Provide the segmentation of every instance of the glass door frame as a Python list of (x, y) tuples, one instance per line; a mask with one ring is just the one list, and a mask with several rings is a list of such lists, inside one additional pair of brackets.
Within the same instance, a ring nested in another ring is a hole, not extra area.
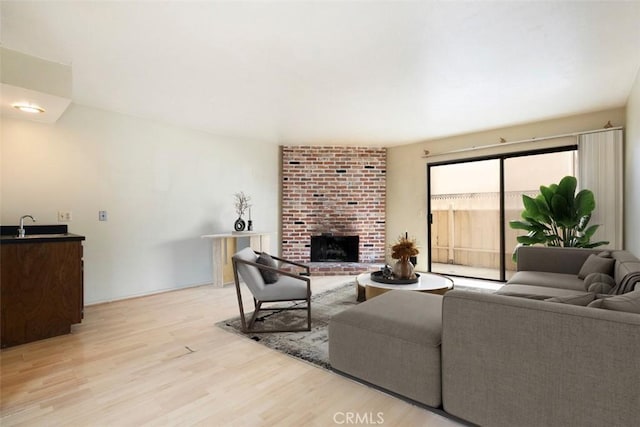
[[(506, 249), (506, 226), (505, 222), (506, 218), (505, 207), (505, 186), (504, 163), (506, 159), (512, 158), (578, 150), (578, 144), (573, 144), (564, 146), (491, 155), (429, 163), (427, 163), (427, 210), (428, 272), (432, 272), (432, 234), (433, 216), (431, 204), (431, 168), (433, 167), (490, 160), (499, 160), (499, 177), (500, 181), (499, 186), (500, 191), (499, 200), (499, 221), (500, 219), (499, 230), (500, 234), (499, 238), (500, 258), (499, 266), (500, 282), (506, 282), (506, 267), (505, 263)], [(452, 274), (446, 274), (457, 277), (477, 278)], [(484, 280), (492, 280), (490, 279), (478, 278)]]

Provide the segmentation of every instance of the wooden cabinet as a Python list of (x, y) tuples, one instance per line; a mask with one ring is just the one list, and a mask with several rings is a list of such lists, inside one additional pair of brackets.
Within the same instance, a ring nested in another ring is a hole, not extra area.
[(1, 347), (7, 347), (64, 334), (70, 333), (72, 324), (81, 322), (83, 315), (83, 251), (82, 240), (29, 243), (1, 244), (0, 271)]

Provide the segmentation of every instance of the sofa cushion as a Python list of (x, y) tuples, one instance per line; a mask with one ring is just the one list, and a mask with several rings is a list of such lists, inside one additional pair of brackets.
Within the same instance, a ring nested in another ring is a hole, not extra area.
[(494, 293), (499, 295), (523, 297), (533, 299), (544, 300), (555, 297), (569, 297), (579, 295), (588, 295), (588, 292), (557, 288), (553, 288), (544, 286), (522, 285), (516, 284), (509, 284), (504, 286), (499, 290)]
[(441, 366), (442, 296), (438, 295), (408, 291), (393, 290), (334, 315), (329, 322), (329, 357), (332, 368), (432, 407), (437, 407), (442, 404), (441, 393)]
[(627, 293), (626, 294), (603, 298), (594, 301), (587, 306), (589, 307), (596, 308), (640, 314), (640, 290)]
[(586, 290), (593, 293), (600, 294), (609, 294), (613, 288), (610, 284), (603, 282), (592, 282)]
[[(262, 276), (265, 284), (272, 284), (278, 281), (279, 277), (279, 273), (269, 270), (259, 269), (260, 273)], [(276, 261), (267, 253), (262, 253), (257, 257), (256, 263), (270, 267), (274, 268), (278, 268)]]
[(573, 305), (586, 306), (590, 303), (595, 299), (595, 294), (591, 293), (587, 294), (577, 294), (565, 296), (561, 296), (545, 299), (545, 301), (550, 302), (562, 303), (569, 304)]
[(575, 274), (569, 274), (548, 272), (536, 271), (517, 271), (508, 282), (508, 287), (514, 284), (521, 285), (526, 285), (566, 289), (576, 291), (584, 291), (584, 284), (583, 279), (579, 279)]
[(584, 282), (584, 289), (590, 292), (603, 293), (609, 293), (615, 284), (613, 277), (603, 273), (591, 273), (585, 277)]
[(583, 279), (587, 276), (592, 273), (598, 273), (611, 274), (614, 266), (615, 260), (611, 258), (605, 258), (597, 255), (591, 254), (584, 263), (578, 274), (578, 278)]

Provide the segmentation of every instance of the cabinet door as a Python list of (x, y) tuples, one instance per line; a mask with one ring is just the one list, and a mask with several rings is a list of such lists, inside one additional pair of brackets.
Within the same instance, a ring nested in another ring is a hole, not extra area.
[(0, 283), (1, 292), (2, 347), (20, 344), (54, 336), (69, 333), (71, 324), (81, 322), (82, 312), (79, 302), (82, 297), (82, 242), (72, 241), (70, 242), (26, 243), (1, 245), (2, 259)]

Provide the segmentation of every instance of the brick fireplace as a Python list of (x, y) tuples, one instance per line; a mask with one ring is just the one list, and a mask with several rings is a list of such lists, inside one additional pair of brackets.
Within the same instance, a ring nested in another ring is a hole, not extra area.
[[(310, 263), (311, 236), (359, 236), (359, 262), (364, 264), (384, 263), (385, 251), (386, 152), (385, 148), (351, 147), (332, 146), (328, 147), (304, 146), (287, 146), (281, 148), (282, 160), (282, 220), (281, 227), (283, 258)], [(316, 273), (333, 274), (349, 273), (368, 268), (348, 263), (314, 263), (313, 268)]]

